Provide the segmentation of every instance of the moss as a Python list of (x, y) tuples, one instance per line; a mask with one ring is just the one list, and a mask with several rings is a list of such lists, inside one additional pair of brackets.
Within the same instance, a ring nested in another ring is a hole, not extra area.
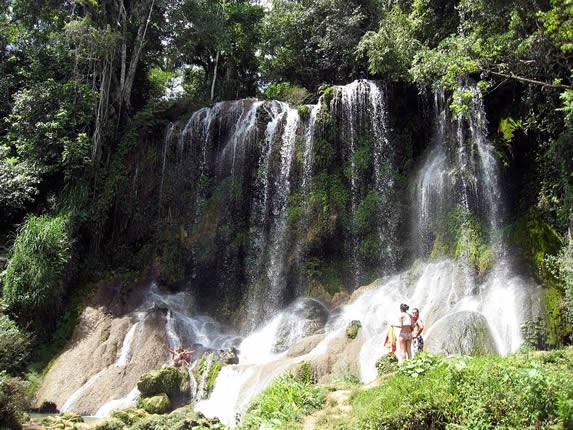
[(104, 421), (96, 424), (96, 425), (93, 430), (123, 430), (125, 427), (125, 423), (120, 420), (116, 418), (109, 418)]
[(309, 279), (307, 292), (309, 296), (321, 298), (328, 301), (334, 295), (344, 290), (343, 286), (343, 282), (347, 261), (334, 258), (329, 259), (310, 256), (305, 260), (305, 269)]
[(288, 208), (287, 213), (287, 221), (290, 226), (295, 226), (300, 220), (303, 213), (303, 196), (301, 192), (292, 192), (289, 196)]
[(530, 207), (524, 215), (517, 219), (508, 229), (509, 243), (519, 248), (522, 254), (531, 264), (536, 270), (541, 280), (550, 285), (556, 284), (556, 280), (546, 268), (544, 264), (546, 256), (557, 254), (562, 245), (562, 240), (558, 233), (547, 223), (544, 221), (540, 212), (536, 207)]
[(149, 372), (143, 375), (138, 382), (137, 386), (143, 397), (150, 397), (162, 393), (166, 393), (169, 395), (178, 395), (186, 392), (189, 388), (189, 376), (186, 370), (187, 369), (170, 366), (165, 366), (160, 369)]
[(346, 334), (347, 338), (351, 339), (355, 339), (357, 336), (359, 331), (362, 326), (360, 321), (358, 320), (354, 320), (349, 323), (349, 324), (346, 329)]
[(220, 372), (222, 368), (222, 364), (220, 361), (216, 361), (211, 367), (208, 374), (207, 381), (207, 386), (210, 393), (214, 387), (216, 379)]
[(130, 409), (117, 410), (112, 413), (112, 418), (119, 420), (125, 425), (130, 426), (139, 420), (147, 416), (149, 414), (145, 410), (136, 408), (128, 408)]
[(151, 397), (140, 397), (138, 401), (138, 406), (147, 412), (153, 414), (162, 414), (168, 412), (171, 406), (170, 399), (166, 393), (162, 393)]
[(325, 89), (322, 94), (322, 103), (327, 107), (328, 107), (336, 94), (337, 90), (338, 89), (334, 86), (330, 86)]
[(469, 212), (465, 208), (456, 207), (447, 212), (445, 217), (445, 221), (437, 231), (430, 256), (434, 258), (446, 255), (467, 259), (468, 263), (480, 274), (484, 273), (492, 267), (494, 260), (494, 255), (491, 247), (487, 242), (483, 227), (475, 215)]
[(545, 296), (544, 305), (545, 314), (547, 315), (547, 324), (546, 332), (544, 334), (545, 341), (549, 347), (555, 347), (562, 346), (563, 340), (572, 333), (573, 328), (563, 317), (563, 295), (561, 291), (554, 287), (550, 287), (546, 292)]
[(300, 117), (302, 120), (306, 120), (310, 117), (311, 109), (309, 105), (300, 105), (296, 108), (298, 112)]

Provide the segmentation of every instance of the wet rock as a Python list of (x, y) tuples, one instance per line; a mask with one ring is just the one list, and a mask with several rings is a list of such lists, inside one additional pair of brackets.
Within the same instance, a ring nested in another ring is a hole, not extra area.
[(286, 351), (289, 347), (305, 337), (320, 333), (323, 329), (329, 317), (329, 313), (325, 306), (319, 301), (314, 299), (306, 298), (304, 299), (299, 299), (289, 306), (283, 314), (276, 333), (276, 341), (273, 347), (273, 352), (278, 353)]
[(352, 320), (349, 324), (346, 329), (346, 336), (350, 339), (355, 339), (358, 334), (359, 331), (362, 326), (361, 322), (357, 320)]
[[(169, 354), (165, 346), (165, 315), (161, 312), (151, 312), (142, 317), (140, 313), (114, 317), (106, 308), (99, 305), (103, 293), (99, 292), (85, 308), (67, 348), (56, 360), (49, 370), (33, 400), (32, 407), (38, 408), (45, 402), (53, 402), (60, 411), (71, 397), (75, 400), (65, 409), (87, 415), (93, 415), (108, 402), (127, 397), (145, 372), (159, 368), (168, 360)], [(89, 390), (80, 390), (87, 382), (91, 383)], [(126, 334), (131, 331), (131, 341), (126, 341)]]
[(237, 364), (239, 363), (238, 351), (234, 346), (223, 351), (221, 355), (221, 361), (224, 365)]
[(444, 354), (456, 354), (483, 355), (496, 353), (496, 347), (486, 319), (482, 314), (470, 311), (462, 311), (446, 316), (435, 323), (428, 332), (425, 337), (425, 351)]
[(317, 346), (324, 338), (324, 334), (319, 334), (317, 335), (310, 336), (301, 340), (290, 347), (287, 352), (287, 357), (295, 357), (307, 354)]

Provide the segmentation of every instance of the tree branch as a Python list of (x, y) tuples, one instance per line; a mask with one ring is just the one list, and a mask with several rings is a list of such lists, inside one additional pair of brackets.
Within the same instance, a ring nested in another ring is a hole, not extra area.
[(487, 71), (495, 76), (503, 77), (503, 78), (516, 80), (545, 87), (560, 89), (573, 89), (573, 86), (569, 85), (561, 84), (553, 84), (541, 81), (536, 80), (515, 75), (513, 73), (507, 74), (491, 71)]

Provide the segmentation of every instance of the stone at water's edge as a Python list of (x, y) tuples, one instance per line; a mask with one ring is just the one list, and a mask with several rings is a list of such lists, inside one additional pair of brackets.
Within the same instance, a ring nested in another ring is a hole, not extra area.
[(163, 414), (168, 412), (171, 408), (171, 403), (170, 399), (166, 393), (162, 393), (151, 397), (141, 398), (138, 401), (138, 406), (147, 412), (153, 414)]
[(496, 353), (496, 346), (486, 319), (483, 315), (477, 312), (465, 311), (461, 311), (447, 316), (436, 322), (426, 334), (425, 339), (425, 351), (448, 355), (453, 354), (484, 355)]
[[(53, 363), (44, 378), (32, 402), (32, 407), (38, 407), (45, 402), (54, 402), (60, 411), (73, 394), (75, 399), (68, 410), (86, 415), (94, 415), (102, 405), (112, 400), (125, 398), (134, 388), (143, 373), (161, 367), (169, 358), (169, 354), (165, 347), (165, 316), (159, 311), (146, 314), (135, 329), (126, 362), (122, 364), (117, 362), (127, 333), (136, 321), (136, 317), (132, 312), (137, 304), (124, 306), (122, 310), (112, 304), (118, 301), (108, 297), (102, 298), (103, 285), (84, 310), (74, 333), (65, 350)], [(89, 389), (84, 392), (80, 390), (87, 382), (91, 383)], [(110, 314), (110, 309), (117, 310), (117, 315)], [(127, 302), (133, 298), (127, 298)]]

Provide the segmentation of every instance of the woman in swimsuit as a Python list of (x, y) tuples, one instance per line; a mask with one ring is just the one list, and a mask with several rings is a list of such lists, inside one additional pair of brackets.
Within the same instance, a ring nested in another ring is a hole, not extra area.
[(400, 332), (398, 338), (400, 347), (400, 351), (401, 361), (407, 358), (412, 358), (412, 317), (407, 311), (410, 307), (406, 304), (400, 304), (400, 310), (399, 325), (394, 325), (394, 327), (400, 327)]

